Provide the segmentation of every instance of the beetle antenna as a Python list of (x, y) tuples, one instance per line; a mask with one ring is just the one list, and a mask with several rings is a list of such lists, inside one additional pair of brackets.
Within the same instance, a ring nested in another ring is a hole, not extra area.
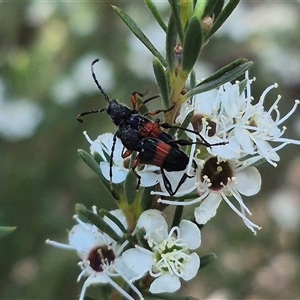
[(98, 59), (96, 59), (92, 62), (91, 67), (92, 76), (94, 80), (94, 81), (96, 84), (101, 93), (104, 95), (106, 101), (109, 102), (110, 102), (110, 100), (108, 96), (103, 89), (99, 83), (97, 79), (94, 71), (94, 67), (93, 67), (95, 63), (96, 63), (100, 60)]
[(93, 114), (100, 113), (106, 110), (106, 108), (102, 108), (102, 109), (95, 110), (84, 112), (79, 114), (76, 118), (79, 122), (83, 123), (83, 121), (81, 117), (89, 114)]

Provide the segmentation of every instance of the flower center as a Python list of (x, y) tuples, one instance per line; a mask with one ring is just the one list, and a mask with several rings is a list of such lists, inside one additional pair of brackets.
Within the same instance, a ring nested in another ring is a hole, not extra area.
[(216, 157), (210, 157), (205, 163), (200, 176), (202, 182), (206, 182), (211, 190), (217, 191), (221, 189), (225, 186), (226, 186), (233, 176), (233, 173), (231, 168), (229, 164), (225, 161), (219, 162)]
[(105, 246), (100, 246), (102, 247), (97, 247), (91, 250), (90, 254), (89, 252), (88, 260), (90, 264), (90, 267), (97, 272), (102, 272), (103, 270), (104, 265), (110, 265), (113, 260), (114, 262), (115, 256), (115, 255), (111, 247)]
[(184, 266), (185, 261), (188, 256), (188, 251), (187, 247), (183, 244), (181, 240), (179, 240), (174, 237), (170, 237), (162, 242), (161, 244), (157, 245), (155, 250), (157, 251), (156, 260), (157, 262), (155, 267), (158, 271), (163, 273), (167, 272), (171, 274), (175, 274), (179, 276), (182, 274)]
[(201, 119), (205, 118), (206, 123), (207, 121), (207, 133), (210, 138), (216, 134), (216, 123), (210, 119), (208, 118), (206, 118), (201, 114), (196, 114), (195, 116), (194, 114), (192, 121), (192, 125), (194, 130), (200, 132), (202, 128), (203, 124), (203, 120)]

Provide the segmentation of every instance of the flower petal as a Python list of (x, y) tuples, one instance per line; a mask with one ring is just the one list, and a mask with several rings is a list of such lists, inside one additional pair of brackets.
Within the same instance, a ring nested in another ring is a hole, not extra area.
[(251, 154), (255, 154), (254, 147), (253, 143), (250, 137), (249, 131), (245, 129), (240, 127), (235, 127), (233, 131), (236, 139), (246, 153)]
[(195, 252), (190, 254), (188, 259), (185, 263), (184, 266), (184, 270), (182, 276), (182, 278), (186, 281), (190, 280), (196, 276), (199, 270), (200, 266), (200, 259), (197, 253), (196, 254)]
[(261, 187), (261, 176), (259, 172), (256, 168), (252, 166), (242, 170), (242, 171), (237, 172), (236, 176), (237, 178), (237, 183), (238, 191), (242, 194), (248, 196), (254, 195), (259, 192), (259, 191)]
[(179, 279), (177, 276), (168, 274), (165, 274), (155, 279), (150, 286), (150, 290), (149, 288), (150, 293), (162, 293), (167, 292), (165, 293), (170, 293), (174, 292), (180, 288), (181, 284)]
[(160, 174), (157, 174), (153, 172), (145, 171), (139, 171), (137, 172), (141, 177), (141, 181), (140, 186), (144, 187), (148, 187), (153, 186), (158, 183), (161, 176)]
[(122, 254), (122, 258), (125, 264), (135, 275), (135, 277), (130, 279), (134, 281), (144, 276), (151, 268), (153, 264), (152, 252), (145, 249), (142, 250), (138, 249), (134, 249), (132, 248), (127, 250)]
[(119, 274), (124, 278), (126, 278), (127, 281), (131, 280), (137, 276), (137, 273), (134, 272), (134, 270), (130, 269), (124, 261), (124, 259), (122, 256), (117, 258), (114, 261), (114, 268), (117, 272)]
[[(112, 174), (113, 174), (112, 178), (112, 182), (117, 184), (123, 182), (125, 179), (128, 173), (128, 169), (118, 167), (118, 166), (113, 165), (112, 168)], [(101, 162), (100, 164), (100, 168), (102, 173), (106, 180), (110, 181), (110, 166), (109, 162)]]
[(208, 220), (209, 220), (216, 215), (216, 212), (218, 207), (221, 202), (222, 198), (219, 194), (216, 194), (210, 193), (205, 200), (201, 203), (199, 207), (195, 208), (194, 213), (195, 218), (197, 223), (200, 224), (206, 224)]
[(87, 223), (83, 225), (79, 224), (75, 225), (69, 233), (69, 240), (70, 244), (74, 246), (77, 250), (78, 254), (82, 259), (86, 259), (88, 257), (90, 250), (97, 246), (100, 246), (105, 244), (109, 244), (112, 240), (108, 241), (108, 237), (99, 232), (99, 230), (94, 226), (90, 224)]
[(207, 149), (209, 153), (213, 155), (214, 156), (218, 156), (221, 158), (225, 159), (229, 159), (240, 158), (241, 154), (240, 153), (240, 146), (236, 140), (235, 136), (231, 136), (227, 139), (223, 139), (216, 137), (215, 137), (208, 139), (209, 143), (212, 144), (223, 142), (227, 142), (228, 143), (224, 145), (214, 146), (212, 147)]
[(180, 237), (186, 244), (189, 249), (193, 250), (198, 248), (201, 244), (201, 233), (197, 225), (190, 221), (186, 220), (183, 219), (180, 223), (179, 225), (180, 231)]
[(204, 116), (210, 116), (214, 111), (218, 109), (220, 97), (218, 97), (218, 90), (214, 89), (209, 91), (196, 95), (194, 100), (195, 110), (195, 114), (201, 114)]
[(139, 218), (137, 225), (138, 228), (144, 228), (146, 232), (146, 238), (150, 238), (158, 243), (163, 241), (168, 235), (168, 227), (167, 223), (165, 219), (162, 215), (161, 211), (153, 209), (149, 209), (149, 210), (144, 211)]

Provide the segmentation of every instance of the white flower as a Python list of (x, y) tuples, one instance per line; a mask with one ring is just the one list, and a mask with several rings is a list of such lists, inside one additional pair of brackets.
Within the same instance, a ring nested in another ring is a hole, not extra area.
[[(87, 287), (94, 284), (110, 284), (122, 295), (127, 299), (133, 300), (135, 299), (122, 289), (112, 278), (121, 277), (131, 288), (138, 295), (139, 299), (143, 299), (142, 295), (136, 287), (131, 283), (131, 279), (137, 276), (124, 263), (123, 259), (120, 255), (127, 243), (126, 241), (122, 246), (105, 233), (101, 232), (95, 225), (83, 222), (75, 216), (76, 221), (78, 222), (69, 233), (69, 244), (63, 244), (49, 240), (45, 241), (49, 244), (57, 247), (76, 251), (81, 260), (79, 264), (82, 270), (82, 271), (78, 277), (78, 281), (84, 276), (88, 277), (85, 281), (79, 299), (83, 300)], [(125, 228), (127, 228), (125, 218), (121, 210), (117, 210), (109, 212), (120, 220)], [(116, 232), (121, 236), (121, 229), (109, 219), (106, 216), (104, 219), (111, 227)], [(96, 213), (96, 208), (94, 207), (94, 213)]]
[[(231, 128), (232, 124), (231, 120), (224, 111), (221, 111), (221, 102), (224, 96), (219, 90), (212, 90), (193, 97), (190, 102), (186, 102), (181, 106), (180, 113), (176, 120), (179, 123), (183, 123), (187, 115), (192, 111), (194, 111), (194, 115), (192, 121), (188, 126), (188, 129), (198, 131), (205, 140), (211, 144), (215, 144), (225, 142), (225, 144), (223, 145), (208, 147), (207, 151), (213, 155), (217, 155), (223, 158), (227, 159), (240, 158), (241, 154), (240, 151), (240, 147), (236, 141), (232, 137), (228, 135), (227, 128)], [(192, 139), (196, 135), (187, 131), (187, 135)]]
[[(100, 135), (96, 140), (92, 141), (85, 131), (84, 133), (85, 137), (91, 145), (91, 154), (94, 154), (96, 152), (101, 156), (103, 160), (100, 164), (100, 168), (103, 175), (109, 182), (110, 179), (110, 161), (111, 151), (113, 143), (113, 134), (107, 133)], [(112, 182), (117, 184), (122, 182), (125, 180), (129, 170), (128, 166), (129, 162), (129, 158), (124, 159), (122, 158), (123, 146), (121, 140), (117, 137), (115, 147), (113, 154), (112, 178)], [(140, 170), (137, 169), (137, 173), (141, 176), (141, 187), (148, 187), (157, 184), (161, 175), (154, 173), (160, 169), (154, 166), (146, 165)]]
[[(278, 97), (268, 111), (265, 110), (264, 105), (265, 98), (270, 90), (277, 87), (277, 84), (272, 85), (263, 92), (257, 104), (252, 105), (253, 98), (251, 95), (251, 85), (254, 79), (250, 80), (246, 71), (246, 87), (244, 91), (240, 92), (240, 82), (234, 84), (228, 83), (221, 86), (218, 90), (214, 90), (195, 96), (190, 103), (183, 104), (177, 122), (182, 123), (189, 112), (194, 111), (194, 116), (189, 128), (200, 131), (205, 140), (212, 144), (224, 141), (228, 144), (212, 147), (207, 149), (210, 154), (226, 159), (241, 159), (250, 155), (253, 163), (253, 155), (257, 160), (264, 159), (275, 167), (280, 158), (276, 152), (288, 144), (295, 144), (300, 145), (300, 141), (282, 137), (287, 127), (280, 128), (279, 126), (291, 116), (299, 103), (297, 99), (291, 110), (285, 116), (281, 118), (277, 105), (281, 97)], [(275, 142), (280, 144), (274, 147), (270, 144)], [(187, 134), (191, 136), (192, 132)]]
[[(265, 98), (269, 91), (277, 87), (277, 84), (272, 85), (265, 89), (256, 105), (252, 105), (253, 98), (251, 95), (251, 85), (253, 81), (248, 79), (248, 73), (246, 73), (246, 79), (247, 81), (246, 90), (240, 95), (239, 100), (240, 105), (238, 109), (232, 109), (233, 105), (228, 96), (223, 98), (222, 105), (227, 113), (231, 120), (234, 120), (234, 124), (231, 129), (227, 129), (230, 135), (234, 136), (241, 148), (242, 152), (256, 156), (258, 160), (262, 158), (274, 166), (276, 166), (275, 161), (281, 160), (276, 152), (288, 144), (300, 144), (300, 141), (284, 138), (282, 136), (286, 129), (286, 126), (281, 129), (278, 127), (293, 114), (299, 103), (297, 99), (289, 113), (282, 118), (280, 118), (280, 112), (277, 105), (282, 97), (279, 95), (268, 111), (265, 110), (264, 105)], [(228, 84), (223, 86), (224, 90), (238, 89), (238, 84), (233, 85)], [(269, 142), (276, 142), (281, 144), (273, 148)]]
[[(184, 202), (160, 199), (157, 201), (171, 205), (180, 205), (185, 206), (201, 202), (200, 206), (194, 209), (195, 221), (200, 224), (204, 224), (214, 216), (219, 205), (222, 199), (230, 206), (230, 208), (240, 216), (245, 224), (254, 234), (259, 227), (248, 219), (245, 214), (246, 212), (251, 215), (251, 213), (244, 203), (241, 195), (251, 196), (259, 192), (261, 185), (261, 176), (257, 169), (237, 160), (223, 160), (219, 161), (217, 157), (210, 156), (205, 160), (196, 159), (198, 164), (197, 175), (197, 182), (195, 186), (199, 195), (196, 199)], [(240, 207), (240, 210), (233, 205), (228, 197), (232, 196), (238, 203)], [(155, 194), (167, 196), (167, 193), (163, 192), (156, 192)]]
[(200, 257), (194, 252), (190, 254), (190, 250), (195, 250), (201, 245), (201, 233), (197, 226), (193, 223), (186, 220), (182, 220), (179, 225), (172, 228), (168, 234), (168, 224), (159, 210), (151, 209), (142, 213), (137, 223), (137, 229), (142, 229), (146, 231), (144, 237), (150, 249), (146, 249), (140, 246), (136, 246), (136, 249), (130, 249), (125, 251), (122, 255), (125, 263), (134, 273), (139, 274), (133, 279), (138, 279), (149, 273), (154, 279), (150, 286), (149, 292), (154, 293), (162, 293), (166, 292), (171, 293), (179, 289), (181, 285), (180, 278), (186, 281), (190, 280), (197, 275), (200, 265)]

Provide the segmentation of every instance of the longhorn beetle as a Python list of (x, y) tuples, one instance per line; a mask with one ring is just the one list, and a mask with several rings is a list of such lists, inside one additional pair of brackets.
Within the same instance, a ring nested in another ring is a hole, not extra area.
[[(87, 111), (82, 113), (77, 116), (78, 122), (83, 122), (81, 117), (90, 114), (100, 113), (106, 111), (111, 118), (113, 122), (118, 128), (113, 137), (113, 143), (110, 158), (110, 183), (111, 191), (113, 194), (112, 177), (113, 155), (116, 143), (116, 138), (118, 137), (126, 150), (123, 150), (122, 157), (125, 158), (132, 154), (135, 150), (138, 154), (133, 164), (132, 169), (138, 180), (137, 189), (139, 188), (141, 176), (135, 170), (140, 163), (154, 165), (160, 167), (163, 178), (164, 184), (168, 192), (171, 196), (175, 194), (186, 179), (194, 176), (184, 173), (177, 186), (174, 191), (169, 180), (165, 174), (164, 170), (171, 172), (174, 171), (184, 171), (188, 164), (189, 158), (184, 152), (179, 149), (179, 145), (184, 145), (201, 144), (209, 147), (226, 143), (221, 143), (210, 145), (198, 132), (184, 128), (173, 126), (167, 123), (160, 123), (159, 119), (154, 121), (146, 117), (148, 115), (155, 115), (161, 112), (165, 113), (173, 109), (173, 106), (167, 109), (162, 109), (149, 112), (143, 115), (139, 114), (140, 109), (148, 102), (159, 97), (155, 96), (146, 99), (137, 107), (137, 95), (142, 96), (144, 95), (136, 91), (131, 94), (131, 101), (133, 105), (133, 110), (114, 99), (111, 100), (99, 83), (94, 72), (93, 66), (100, 60), (97, 59), (92, 62), (91, 67), (92, 76), (98, 88), (108, 103), (108, 107), (95, 110)], [(161, 129), (161, 127), (166, 129), (169, 128), (176, 128), (191, 132), (199, 135), (203, 142), (191, 142), (183, 139), (175, 140), (172, 136)], [(194, 168), (196, 168), (195, 162), (193, 161)]]

